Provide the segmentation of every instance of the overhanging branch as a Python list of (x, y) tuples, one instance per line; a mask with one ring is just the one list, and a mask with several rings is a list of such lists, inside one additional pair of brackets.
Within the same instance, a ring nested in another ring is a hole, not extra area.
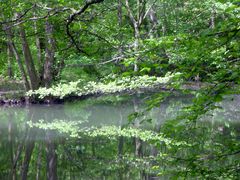
[(81, 9), (70, 15), (67, 21), (66, 28), (67, 35), (68, 35), (72, 42), (75, 46), (78, 51), (85, 54), (87, 53), (83, 51), (79, 46), (75, 40), (73, 35), (71, 34), (70, 27), (71, 23), (75, 20), (76, 16), (78, 16), (85, 12), (89, 7), (90, 6), (94, 4), (97, 4), (102, 2), (105, 0), (87, 0), (85, 4)]

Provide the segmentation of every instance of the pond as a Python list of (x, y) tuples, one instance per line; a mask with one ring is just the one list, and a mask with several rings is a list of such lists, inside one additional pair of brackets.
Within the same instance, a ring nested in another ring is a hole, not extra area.
[[(164, 143), (152, 143), (136, 137), (135, 135), (129, 135), (127, 130), (124, 134), (121, 130), (125, 128), (131, 127), (131, 134), (140, 133), (144, 138), (144, 133), (153, 132), (160, 132), (162, 125), (166, 121), (174, 118), (181, 113), (181, 109), (191, 103), (191, 96), (182, 96), (168, 98), (160, 105), (148, 111), (143, 111), (147, 108), (146, 102), (151, 98), (152, 94), (134, 96), (108, 96), (95, 98), (62, 104), (50, 105), (37, 105), (6, 107), (0, 107), (0, 179), (67, 179), (71, 180), (78, 179), (156, 179), (169, 179), (174, 173), (167, 173), (161, 176), (161, 171), (166, 171), (171, 164), (163, 164), (160, 154), (170, 152)], [(214, 132), (219, 137), (227, 138), (233, 129), (235, 133), (240, 133), (239, 113), (239, 96), (233, 98), (229, 98), (220, 104), (223, 108), (214, 111), (211, 116), (202, 117), (200, 123), (206, 127), (208, 133)], [(179, 165), (174, 165), (169, 169), (177, 169)], [(140, 129), (138, 133), (132, 129)]]

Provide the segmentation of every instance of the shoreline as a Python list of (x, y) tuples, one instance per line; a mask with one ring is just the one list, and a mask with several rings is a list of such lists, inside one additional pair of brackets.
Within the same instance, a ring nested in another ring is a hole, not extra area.
[[(167, 91), (175, 94), (179, 94), (179, 90), (171, 88), (168, 88), (163, 85), (163, 86), (154, 87), (146, 88), (142, 88), (131, 90), (125, 90), (121, 92), (109, 93), (103, 93), (89, 94), (80, 96), (74, 95), (70, 95), (63, 98), (56, 97), (50, 96), (43, 99), (41, 99), (37, 97), (30, 97), (26, 96), (24, 91), (13, 91), (15, 90), (7, 91), (0, 91), (0, 106), (17, 106), (33, 104), (64, 104), (65, 102), (69, 102), (83, 100), (92, 97), (96, 97), (112, 95), (129, 95), (146, 93), (150, 93), (167, 92)], [(202, 83), (190, 82), (188, 82), (182, 86), (182, 90), (186, 90), (195, 91), (200, 89), (200, 88), (206, 86)]]

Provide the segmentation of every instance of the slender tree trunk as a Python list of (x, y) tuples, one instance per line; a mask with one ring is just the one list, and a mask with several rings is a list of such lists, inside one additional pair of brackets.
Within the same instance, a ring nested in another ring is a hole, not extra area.
[(22, 75), (22, 78), (24, 82), (25, 88), (26, 90), (30, 90), (30, 84), (28, 80), (27, 75), (25, 71), (24, 67), (22, 63), (22, 61), (18, 52), (17, 51), (17, 50), (14, 44), (11, 44), (11, 47), (15, 55), (15, 57), (17, 61), (20, 71)]
[(146, 16), (146, 14), (145, 9), (147, 0), (138, 0), (137, 3), (137, 14), (135, 18), (133, 14), (134, 11), (130, 8), (129, 1), (130, 0), (125, 0), (126, 8), (128, 12), (128, 14), (132, 24), (134, 32), (134, 51), (135, 55), (134, 70), (136, 73), (139, 70), (138, 63), (140, 57), (139, 57), (138, 53), (139, 49), (140, 35), (140, 26), (142, 25), (143, 21)]
[[(134, 53), (137, 54), (139, 47), (139, 42), (140, 34), (139, 29), (140, 31), (139, 15), (139, 0), (137, 4), (138, 8), (138, 16), (136, 20), (135, 18), (129, 4), (129, 0), (125, 0), (125, 2), (128, 13), (130, 19), (133, 27), (134, 33)], [(137, 72), (138, 70), (138, 61), (139, 57), (138, 56), (134, 57), (136, 58), (134, 64), (134, 71)]]
[(38, 32), (37, 23), (38, 22), (34, 21), (34, 31), (36, 35), (36, 41), (37, 55), (39, 65), (39, 69), (41, 67), (42, 63), (42, 58), (41, 45), (39, 36), (37, 34)]
[(122, 7), (123, 5), (122, 0), (118, 0), (118, 24), (121, 29), (122, 26)]
[(55, 48), (55, 44), (53, 36), (53, 27), (47, 19), (45, 26), (46, 33), (47, 37), (47, 42), (45, 55), (44, 72), (44, 76), (43, 74), (45, 86), (48, 87), (50, 86), (53, 79), (53, 68), (54, 62)]
[(210, 28), (213, 29), (215, 28), (215, 15), (216, 17), (215, 7), (213, 7), (212, 10), (210, 20)]
[[(43, 73), (43, 65), (42, 50), (41, 43), (38, 33), (38, 28), (37, 21), (34, 21), (34, 31), (36, 35), (36, 39), (35, 37), (36, 42), (35, 45), (36, 43), (37, 52), (37, 56), (38, 62), (37, 60), (38, 64), (38, 71), (39, 77), (41, 77)], [(36, 14), (34, 11), (34, 15), (36, 18)]]
[(134, 70), (135, 72), (139, 71), (138, 62), (140, 57), (139, 57), (138, 53), (139, 49), (140, 35), (140, 27), (142, 23), (145, 13), (145, 2), (146, 4), (145, 0), (138, 0), (137, 3), (137, 8), (138, 6), (137, 12), (138, 10), (137, 15), (137, 19), (133, 22), (134, 30), (134, 35), (135, 39), (134, 44), (134, 50), (136, 54), (136, 60), (134, 64)]
[(13, 72), (12, 65), (13, 53), (11, 49), (9, 42), (7, 45), (8, 62), (8, 64), (7, 73), (9, 78), (13, 78)]
[(136, 54), (136, 59), (134, 65), (134, 70), (136, 73), (139, 69), (138, 65), (139, 57), (137, 54), (138, 54), (139, 48), (140, 33), (140, 31), (138, 23), (134, 24), (134, 35), (135, 39), (134, 44), (134, 50)]
[(156, 14), (156, 13), (153, 7), (151, 7), (151, 9), (149, 11), (148, 15), (151, 25), (150, 25), (151, 27), (149, 33), (150, 38), (158, 37), (157, 31), (158, 21)]
[[(122, 0), (118, 0), (118, 15), (117, 13), (118, 17), (118, 24), (120, 31), (122, 27), (122, 22), (123, 24), (122, 19), (122, 7), (123, 5)], [(122, 45), (122, 39), (123, 37), (121, 31), (119, 34), (119, 38), (118, 36), (120, 43), (120, 44), (118, 48), (119, 56), (121, 57), (123, 52)]]
[(19, 27), (20, 32), (20, 36), (22, 44), (22, 48), (25, 61), (26, 67), (27, 67), (27, 71), (29, 76), (31, 89), (35, 90), (35, 89), (39, 88), (40, 84), (40, 80), (37, 74), (31, 52), (29, 46), (28, 42), (27, 41), (25, 30), (23, 26), (21, 24)]
[(24, 82), (25, 89), (28, 90), (30, 89), (30, 85), (28, 81), (26, 72), (25, 71), (24, 67), (22, 63), (20, 54), (18, 52), (14, 43), (12, 39), (13, 35), (13, 33), (12, 33), (10, 28), (5, 26), (4, 29), (6, 33), (8, 42), (8, 45), (11, 50), (13, 53), (17, 61), (22, 78)]
[(162, 13), (163, 11), (162, 17), (163, 15), (162, 29), (162, 36), (166, 36), (167, 32), (167, 22), (166, 11), (167, 7), (166, 6), (166, 2), (163, 2), (163, 8)]
[(175, 32), (178, 33), (179, 27), (179, 19), (181, 10), (178, 9), (180, 9), (182, 5), (181, 5), (178, 1), (177, 6), (174, 10), (175, 14), (175, 25), (176, 23), (175, 28)]
[(124, 49), (123, 48), (123, 35), (122, 31), (123, 25), (123, 0), (118, 0), (118, 9), (117, 13), (118, 19), (118, 28), (119, 26), (118, 38), (119, 42), (120, 42), (118, 46), (118, 55), (117, 53), (118, 58), (115, 65), (120, 66), (121, 70), (124, 71), (126, 70), (126, 67), (120, 63), (119, 63), (123, 58), (124, 55), (123, 54)]

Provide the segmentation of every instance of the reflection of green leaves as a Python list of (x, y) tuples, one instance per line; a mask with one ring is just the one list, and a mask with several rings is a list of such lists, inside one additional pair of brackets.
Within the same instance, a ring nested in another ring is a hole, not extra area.
[(63, 120), (53, 120), (53, 122), (45, 122), (44, 120), (40, 120), (37, 122), (28, 121), (27, 123), (32, 129), (32, 127), (36, 127), (40, 129), (47, 130), (56, 130), (57, 132), (69, 135), (71, 137), (78, 137), (79, 128), (78, 126), (84, 122), (82, 121), (67, 121), (67, 122)]
[(106, 137), (112, 139), (116, 139), (117, 137), (134, 138), (132, 137), (139, 138), (146, 142), (150, 142), (150, 143), (158, 145), (162, 143), (162, 142), (166, 144), (168, 146), (188, 146), (188, 143), (187, 143), (183, 141), (176, 141), (173, 139), (165, 137), (163, 134), (154, 132), (154, 131), (145, 130), (133, 128), (128, 127), (128, 128), (121, 129), (121, 127), (111, 126), (102, 126), (104, 127), (90, 129), (87, 131), (82, 131), (83, 134), (92, 137), (97, 137), (101, 136)]

